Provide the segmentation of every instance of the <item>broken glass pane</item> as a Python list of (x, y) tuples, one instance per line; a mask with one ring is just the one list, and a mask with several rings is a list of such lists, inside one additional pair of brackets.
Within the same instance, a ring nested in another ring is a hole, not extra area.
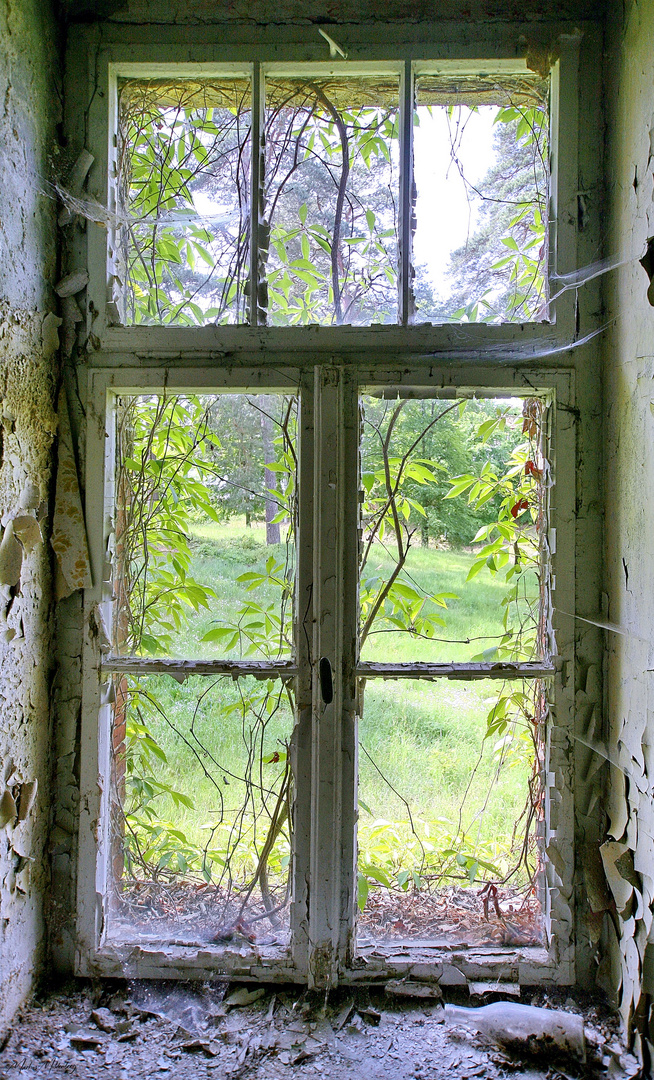
[(186, 940), (238, 948), (287, 943), (293, 785), (289, 749), (293, 720), (292, 699), (281, 681), (193, 676), (181, 685), (169, 675), (114, 675), (112, 714), (112, 778), (110, 810), (111, 889), (108, 933), (111, 940)]
[(362, 660), (389, 662), (532, 661), (548, 657), (547, 621), (549, 612), (546, 531), (549, 468), (545, 453), (545, 405), (540, 398), (448, 399), (435, 397), (393, 398), (362, 396), (361, 480), (363, 489), (361, 509), (362, 539), (360, 563), (360, 643)]
[(186, 659), (248, 658), (274, 660), (291, 656), (295, 568), (296, 472), (295, 444), (297, 398), (281, 394), (147, 395), (121, 396), (116, 407), (116, 452), (114, 494), (112, 649), (118, 655), (165, 656)]
[(368, 680), (360, 696), (358, 814), (358, 946), (364, 956), (366, 947), (388, 939), (466, 946), (525, 946), (543, 943), (541, 904), (544, 827), (543, 776), (544, 730), (547, 708), (544, 684), (538, 680), (507, 683), (409, 680), (394, 681)]
[(271, 79), (266, 81), (265, 158), (265, 214), (270, 230), (267, 268), (269, 321), (275, 325), (396, 323), (398, 310), (397, 273), (398, 184), (398, 109), (399, 83), (397, 78)]
[(126, 324), (198, 325), (245, 322), (245, 284), (247, 280), (251, 138), (250, 80), (234, 78), (197, 81), (125, 80), (120, 84), (118, 189), (119, 199), (116, 277), (120, 291), (119, 314)]
[(449, 78), (424, 75), (417, 78), (414, 129), (415, 226), (413, 241), (415, 316), (416, 322), (528, 322), (548, 319), (548, 82), (538, 78)]

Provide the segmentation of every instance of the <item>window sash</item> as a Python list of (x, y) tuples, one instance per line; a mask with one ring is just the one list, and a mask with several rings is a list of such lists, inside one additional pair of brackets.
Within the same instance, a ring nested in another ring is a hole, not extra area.
[[(266, 75), (299, 77), (303, 74), (318, 76), (341, 74), (345, 77), (358, 75), (399, 74), (399, 196), (398, 231), (398, 327), (408, 327), (412, 323), (415, 310), (413, 291), (413, 255), (412, 248), (414, 208), (413, 138), (416, 78), (425, 73), (440, 74), (445, 66), (408, 58), (402, 61), (330, 64), (298, 62), (292, 65), (256, 60), (247, 65), (205, 65), (205, 76), (250, 77), (252, 115), (249, 209), (249, 262), (248, 283), (249, 295), (247, 324), (255, 328), (267, 324), (267, 307), (261, 301), (267, 282), (262, 254), (267, 247), (267, 232), (259, 212), (264, 197), (265, 155), (264, 133), (266, 100)], [(158, 76), (165, 72), (182, 79), (185, 75), (184, 65), (157, 65), (155, 69), (139, 63), (112, 64), (110, 107), (113, 114), (110, 118), (111, 143), (117, 146), (118, 80), (121, 76), (137, 77)], [(499, 67), (498, 74), (529, 74), (517, 62), (491, 63), (479, 61), (477, 65), (467, 64), (470, 73), (483, 67), (485, 73)], [(109, 207), (115, 209), (118, 205), (117, 164), (114, 160), (109, 183)], [(114, 253), (118, 247), (116, 229), (110, 232), (109, 253), (109, 274), (114, 268)], [(109, 324), (115, 324), (120, 305), (109, 292), (107, 298), (111, 313)], [(545, 269), (546, 280), (551, 276), (554, 245), (550, 242), (548, 246), (549, 265)], [(509, 320), (508, 325), (518, 328), (527, 325), (538, 327), (540, 323), (516, 322)], [(548, 221), (553, 223), (548, 173)], [(554, 130), (552, 112), (550, 108), (550, 140)], [(197, 65), (192, 71), (197, 79)], [(166, 333), (175, 327), (165, 327)]]
[[(87, 461), (87, 517), (95, 586), (85, 594), (87, 635), (84, 652), (84, 685), (81, 784), (85, 794), (80, 826), (80, 866), (79, 891), (80, 971), (136, 971), (131, 946), (103, 945), (104, 901), (108, 885), (108, 738), (106, 682), (110, 672), (230, 674), (237, 677), (254, 674), (295, 681), (297, 710), (295, 741), (297, 847), (295, 853), (291, 952), (266, 959), (266, 970), (319, 983), (325, 976), (317, 942), (331, 949), (331, 979), (356, 973), (354, 897), (357, 679), (368, 678), (551, 679), (556, 705), (548, 721), (548, 762), (544, 784), (549, 805), (549, 788), (556, 789), (553, 827), (548, 823), (544, 843), (561, 852), (572, 844), (571, 815), (559, 811), (557, 800), (571, 801), (561, 756), (574, 708), (574, 689), (563, 673), (572, 656), (571, 619), (558, 620), (555, 663), (503, 665), (503, 670), (491, 664), (421, 665), (353, 664), (356, 633), (357, 516), (358, 396), (360, 386), (398, 384), (397, 370), (378, 368), (373, 372), (345, 365), (336, 370), (328, 364), (302, 371), (287, 369), (282, 380), (278, 369), (168, 369), (166, 378), (161, 368), (97, 369), (90, 372), (89, 405), (100, 419), (116, 394), (171, 389), (203, 391), (276, 388), (287, 382), (300, 389), (299, 489), (305, 491), (299, 507), (298, 562), (299, 622), (305, 617), (301, 598), (313, 594), (313, 602), (335, 615), (322, 624), (310, 612), (307, 633), (298, 633), (296, 663), (212, 662), (199, 671), (202, 662), (103, 656), (97, 633), (97, 609), (108, 596), (104, 585), (106, 506), (112, 495), (107, 473), (113, 451), (103, 423), (90, 425)], [(574, 569), (573, 542), (574, 471), (567, 468), (574, 456), (574, 416), (571, 372), (504, 372), (486, 368), (466, 372), (426, 371), (405, 363), (401, 382), (408, 391), (429, 388), (436, 394), (464, 392), (477, 385), (489, 392), (552, 390), (554, 428), (552, 446), (553, 467), (560, 461), (562, 483), (553, 490), (559, 543), (555, 563), (563, 597), (573, 594)], [(553, 943), (548, 960), (545, 949), (517, 954), (514, 961), (489, 957), (489, 970), (515, 962), (523, 973), (530, 964), (565, 983), (569, 979), (567, 926), (550, 909), (550, 891), (560, 889), (561, 858), (546, 864), (545, 916)], [(338, 699), (324, 708), (314, 659), (325, 654), (331, 659)], [(147, 962), (149, 973), (162, 977), (179, 961), (159, 950)], [(411, 961), (389, 958), (375, 962), (384, 972), (402, 975)], [(324, 489), (337, 499), (347, 493), (347, 506), (330, 507), (314, 496)], [(342, 524), (336, 548), (324, 543), (335, 513)], [(198, 955), (198, 964), (232, 964), (216, 956)], [(333, 487), (333, 462), (337, 463), (340, 495)], [(342, 432), (340, 450), (334, 443), (334, 421)]]

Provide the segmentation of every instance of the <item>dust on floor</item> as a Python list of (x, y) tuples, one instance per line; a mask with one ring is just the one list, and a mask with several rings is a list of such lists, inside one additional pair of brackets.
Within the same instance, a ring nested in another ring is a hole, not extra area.
[[(618, 1044), (615, 1021), (595, 1005), (583, 1010), (571, 1000), (564, 1001), (567, 1010), (582, 1013), (592, 1048), (588, 1064), (516, 1058), (446, 1018), (440, 999), (413, 999), (384, 992), (383, 988), (341, 989), (326, 995), (291, 986), (280, 989), (231, 985), (109, 981), (72, 984), (36, 998), (21, 1011), (0, 1055), (0, 1080), (60, 1080), (67, 1075), (86, 1080), (168, 1080), (270, 1080), (278, 1077), (290, 1080), (325, 1078), (339, 1080), (439, 1080), (446, 1077), (461, 1080), (498, 1080), (505, 1077), (554, 1080), (576, 1077), (635, 1075), (634, 1060)], [(527, 1003), (559, 1007), (546, 993), (529, 994)]]

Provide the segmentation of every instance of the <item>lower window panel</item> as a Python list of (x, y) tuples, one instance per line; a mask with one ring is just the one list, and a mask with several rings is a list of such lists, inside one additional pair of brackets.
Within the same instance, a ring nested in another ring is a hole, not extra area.
[(489, 681), (408, 680), (386, 681), (374, 679), (365, 684), (359, 721), (358, 845), (358, 945), (361, 950), (380, 941), (471, 946), (525, 946), (546, 944), (542, 909), (545, 808), (543, 774), (546, 695), (543, 680)]
[(110, 882), (107, 935), (110, 942), (152, 940), (161, 943), (287, 944), (291, 841), (290, 818), (293, 790), (289, 746), (293, 723), (292, 699), (282, 681), (193, 675), (181, 683), (170, 675), (121, 675), (113, 675), (110, 820)]

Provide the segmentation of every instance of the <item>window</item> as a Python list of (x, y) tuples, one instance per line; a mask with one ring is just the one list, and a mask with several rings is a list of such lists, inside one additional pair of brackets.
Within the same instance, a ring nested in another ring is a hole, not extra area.
[[(545, 850), (551, 843), (547, 788), (549, 747), (561, 702), (552, 707), (550, 461), (569, 448), (554, 419), (567, 382), (555, 376), (536, 388), (477, 371), (477, 382), (443, 386), (442, 372), (405, 371), (400, 384), (387, 373), (326, 365), (307, 371), (171, 372), (164, 388), (155, 372), (95, 372), (92, 397), (105, 421), (105, 502), (91, 540), (106, 551), (104, 597), (93, 620), (109, 628), (102, 661), (100, 772), (105, 775), (100, 854), (104, 898), (100, 954), (128, 958), (131, 949), (201, 948), (219, 970), (234, 970), (235, 956), (262, 954), (270, 965), (325, 981), (389, 950), (386, 968), (394, 970), (393, 949), (496, 945), (514, 950), (514, 963), (544, 965), (552, 933)], [(508, 891), (493, 891), (503, 878), (523, 905), (496, 942), (479, 921), (462, 929), (443, 916), (460, 894), (460, 881), (489, 883), (488, 901), (507, 904)], [(330, 938), (337, 917), (341, 928), (327, 973), (306, 941)], [(466, 441), (472, 472), (456, 474), (450, 444)], [(479, 756), (463, 801), (446, 759), (463, 771)], [(473, 549), (443, 546), (449, 526), (453, 537), (478, 537)], [(307, 872), (318, 892), (307, 900)], [(431, 527), (441, 548), (421, 533)], [(557, 506), (570, 495), (555, 488)]]
[(118, 271), (114, 298), (122, 323), (196, 326), (246, 322), (275, 325), (367, 325), (433, 321), (532, 322), (547, 319), (549, 80), (524, 71), (520, 77), (427, 74), (423, 65), (361, 66), (361, 74), (331, 73), (323, 66), (298, 64), (285, 71), (273, 63), (256, 72), (205, 78), (146, 79), (118, 75), (117, 180), (118, 225), (114, 238)]
[[(87, 593), (82, 783), (87, 794), (80, 826), (79, 970), (146, 975), (235, 973), (324, 984), (408, 972), (416, 961), (447, 983), (484, 968), (491, 977), (573, 980), (569, 894), (572, 840), (566, 751), (573, 690), (562, 672), (571, 655), (570, 629), (553, 615), (553, 597), (574, 595), (574, 381), (565, 366), (537, 359), (571, 330), (571, 296), (550, 300), (550, 274), (567, 270), (569, 232), (555, 205), (570, 176), (560, 169), (559, 92), (568, 58), (546, 79), (503, 53), (488, 62), (442, 59), (443, 47), (405, 47), (401, 62), (376, 45), (353, 63), (326, 63), (307, 51), (209, 47), (194, 66), (172, 63), (170, 53), (111, 42), (98, 53), (99, 88), (88, 109), (92, 149), (106, 165), (110, 234), (89, 226), (87, 245), (93, 356), (87, 398), (87, 516), (95, 585)], [(438, 893), (449, 873), (494, 884), (511, 871), (512, 849), (502, 816), (518, 814), (514, 790), (493, 789), (489, 779), (510, 754), (526, 801), (520, 876), (528, 862), (536, 888), (512, 937), (486, 942), (445, 927)], [(437, 185), (446, 207), (457, 183), (474, 204), (468, 164), (482, 135), (489, 146), (495, 130), (514, 140), (511, 174), (510, 206), (476, 216), (470, 243), (442, 238), (430, 186)], [(466, 726), (468, 762), (492, 751), (478, 770), (482, 803), (440, 813), (434, 794), (457, 737), (455, 720)], [(421, 753), (415, 780), (425, 813), (416, 813), (396, 770)], [(468, 548), (447, 582), (447, 537)], [(470, 582), (490, 582), (484, 618), (475, 608)], [(451, 944), (492, 946), (452, 965)], [(224, 525), (237, 515), (244, 526), (236, 537)]]

